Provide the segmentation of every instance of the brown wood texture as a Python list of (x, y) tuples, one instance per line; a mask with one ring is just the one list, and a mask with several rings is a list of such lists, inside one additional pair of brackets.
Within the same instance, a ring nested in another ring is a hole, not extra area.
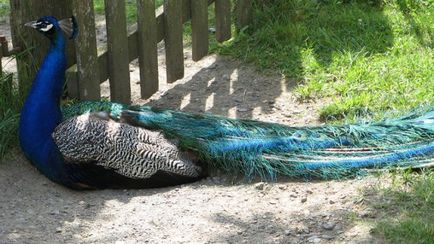
[(191, 2), (191, 14), (192, 36), (192, 57), (195, 62), (199, 60), (208, 54), (209, 43), (208, 36), (208, 4), (207, 0), (195, 0)]
[[(95, 25), (95, 19), (93, 1), (73, 1), (73, 13), (77, 20), (78, 28), (80, 32), (75, 39), (75, 46), (76, 50), (78, 78), (79, 84), (71, 82), (68, 86), (68, 95), (71, 97), (76, 97), (82, 100), (100, 100), (100, 85), (98, 72), (94, 72), (98, 69), (97, 49)], [(76, 86), (81, 88), (79, 90)]]
[(215, 3), (215, 14), (216, 36), (216, 40), (219, 42), (223, 42), (230, 39), (231, 37), (231, 1), (229, 0), (216, 0)]
[(138, 49), (137, 52), (139, 58), (141, 91), (141, 97), (144, 99), (148, 98), (154, 94), (159, 89), (158, 68), (157, 38), (157, 24), (155, 14), (155, 0), (137, 0), (138, 17), (137, 32)]
[(251, 22), (252, 14), (252, 7), (251, 9), (252, 4), (252, 0), (237, 0), (235, 7), (235, 9), (236, 27), (238, 31), (245, 27), (246, 26)]
[(129, 58), (128, 39), (126, 21), (126, 8), (125, 1), (111, 0), (105, 0), (105, 12), (106, 16), (107, 38), (108, 64), (108, 71), (109, 75), (111, 100), (128, 104), (131, 102), (130, 76), (129, 71)]
[(164, 25), (166, 58), (166, 62), (167, 82), (172, 83), (179, 79), (183, 78), (184, 74), (184, 62), (183, 43), (183, 39), (182, 2), (181, 0), (164, 0)]

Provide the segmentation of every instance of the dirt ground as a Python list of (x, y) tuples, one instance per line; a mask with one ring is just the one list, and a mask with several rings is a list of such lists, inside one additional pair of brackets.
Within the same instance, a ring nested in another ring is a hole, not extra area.
[[(370, 232), (371, 226), (365, 221), (353, 221), (360, 218), (376, 218), (375, 211), (365, 204), (359, 191), (383, 183), (375, 177), (338, 181), (310, 181), (283, 179), (272, 183), (248, 182), (241, 178), (220, 174), (189, 185), (147, 190), (112, 190), (77, 192), (52, 183), (33, 168), (17, 150), (7, 159), (0, 163), (0, 243), (295, 243), (377, 243), (382, 241), (373, 237)], [(276, 74), (259, 72), (253, 67), (227, 57), (211, 55), (196, 63), (191, 61), (191, 50), (185, 49), (185, 78), (172, 84), (165, 84), (164, 49), (160, 48), (159, 53), (160, 71), (160, 91), (148, 100), (140, 100), (138, 87), (139, 73), (136, 61), (130, 65), (133, 103), (143, 104), (194, 112), (207, 112), (237, 118), (255, 119), (292, 125), (318, 124), (318, 107), (325, 101), (307, 102), (298, 102), (292, 91), (295, 83)], [(109, 97), (109, 85), (105, 82), (102, 86), (103, 96)], [(7, 70), (14, 70), (13, 63), (3, 60)], [(0, 30), (8, 32), (7, 25), (2, 24)], [(100, 41), (104, 42), (104, 33), (98, 33)]]

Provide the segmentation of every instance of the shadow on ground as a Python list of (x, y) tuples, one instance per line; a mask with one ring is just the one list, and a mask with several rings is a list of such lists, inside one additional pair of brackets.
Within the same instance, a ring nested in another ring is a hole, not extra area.
[(214, 242), (248, 243), (257, 242), (261, 243), (314, 242), (373, 240), (369, 233), (369, 229), (355, 225), (348, 220), (359, 209), (354, 202), (357, 197), (357, 189), (368, 184), (372, 184), (375, 179), (321, 182), (297, 182), (285, 181), (273, 183), (248, 183), (230, 177), (216, 176), (188, 185), (159, 189), (137, 190), (111, 190), (78, 192), (69, 190), (49, 181), (24, 160), (22, 156), (0, 163), (0, 242), (11, 243), (49, 243), (56, 242), (79, 243), (94, 243), (122, 241), (131, 242), (186, 243), (195, 242), (199, 243)]
[(308, 80), (312, 77), (306, 77), (306, 73), (310, 75), (317, 73), (316, 69), (329, 69), (338, 55), (346, 54), (350, 56), (365, 55), (369, 56), (386, 52), (394, 43), (393, 31), (388, 18), (384, 13), (380, 1), (341, 1), (337, 2), (331, 1), (290, 1), (278, 0), (271, 3), (264, 1), (261, 7), (262, 11), (257, 11), (250, 29), (245, 30), (249, 34), (241, 36), (242, 41), (236, 42), (231, 47), (241, 51), (229, 51), (236, 53), (240, 58), (252, 61), (260, 66), (280, 70), (288, 76), (300, 80)]

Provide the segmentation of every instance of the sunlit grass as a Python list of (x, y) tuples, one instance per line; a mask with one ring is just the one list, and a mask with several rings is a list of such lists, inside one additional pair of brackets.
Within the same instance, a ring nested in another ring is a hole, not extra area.
[(12, 75), (5, 74), (0, 77), (0, 158), (1, 160), (11, 147), (17, 145), (18, 141), (17, 139), (18, 129), (19, 112), (23, 103), (23, 99), (22, 99), (12, 81)]
[[(128, 23), (132, 23), (136, 21), (137, 19), (137, 6), (136, 8), (137, 1), (135, 0), (127, 0), (126, 3), (126, 11), (127, 21)], [(104, 4), (104, 0), (96, 0), (94, 1), (94, 5), (95, 13), (98, 14), (104, 14), (105, 5)], [(156, 0), (155, 2), (156, 8), (157, 8), (163, 4), (164, 0)]]
[(385, 111), (396, 110), (407, 110), (423, 104), (434, 104), (434, 85), (433, 38), (434, 28), (433, 3), (429, 1), (396, 0), (382, 1), (308, 1), (296, 0), (292, 1), (276, 0), (271, 4), (255, 5), (254, 21), (247, 30), (231, 42), (219, 48), (219, 52), (233, 56), (254, 64), (263, 69), (272, 69), (298, 81), (295, 91), (301, 100), (328, 97), (332, 102), (321, 109), (322, 119), (352, 119), (365, 116), (381, 117)]
[(421, 173), (400, 172), (392, 174), (392, 185), (385, 187), (380, 187), (368, 190), (368, 203), (371, 208), (376, 210), (379, 216), (376, 220), (368, 220), (368, 222), (374, 222), (373, 234), (384, 239), (389, 243), (434, 243), (434, 208), (434, 171), (426, 171)]
[(6, 21), (9, 16), (10, 9), (9, 0), (0, 0), (0, 22)]

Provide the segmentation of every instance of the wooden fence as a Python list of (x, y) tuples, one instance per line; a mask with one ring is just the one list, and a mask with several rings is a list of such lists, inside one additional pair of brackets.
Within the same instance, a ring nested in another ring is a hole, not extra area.
[[(207, 55), (209, 46), (208, 9), (210, 5), (214, 3), (215, 13), (215, 37), (218, 42), (222, 42), (231, 38), (231, 27), (233, 18), (238, 29), (249, 23), (251, 0), (165, 0), (163, 5), (155, 10), (155, 0), (137, 0), (137, 22), (130, 33), (127, 33), (126, 5), (125, 1), (111, 0), (105, 0), (105, 8), (107, 35), (107, 51), (98, 55), (97, 50), (94, 6), (92, 1), (70, 0), (11, 0), (11, 27), (14, 46), (22, 50), (29, 50), (29, 46), (38, 47), (17, 56), (18, 71), (20, 87), (27, 87), (34, 75), (35, 67), (38, 67), (47, 47), (46, 41), (38, 34), (22, 28), (22, 23), (36, 18), (43, 15), (52, 15), (63, 18), (73, 14), (78, 19), (79, 33), (73, 45), (69, 45), (67, 49), (69, 69), (66, 74), (69, 95), (84, 100), (97, 100), (101, 99), (100, 84), (109, 78), (111, 100), (130, 104), (131, 95), (129, 63), (138, 57), (140, 69), (141, 98), (148, 98), (159, 89), (157, 53), (157, 44), (164, 39), (166, 58), (167, 82), (173, 82), (184, 77), (183, 26), (187, 21), (191, 21), (192, 31), (192, 58), (196, 61)], [(33, 62), (33, 68), (28, 66)]]
[[(100, 100), (100, 84), (109, 78), (111, 100), (130, 104), (131, 98), (131, 92), (129, 72), (129, 63), (138, 57), (140, 72), (141, 98), (148, 98), (159, 89), (157, 53), (157, 44), (163, 40), (165, 44), (166, 60), (167, 82), (173, 82), (184, 77), (183, 28), (183, 23), (191, 20), (192, 32), (192, 57), (196, 62), (208, 54), (209, 39), (208, 16), (208, 8), (210, 4), (215, 4), (216, 37), (217, 41), (222, 42), (231, 38), (231, 29), (232, 9), (230, 0), (166, 0), (163, 5), (155, 11), (155, 4), (153, 0), (137, 0), (138, 15), (137, 22), (134, 27), (134, 31), (127, 34), (125, 10), (125, 1), (106, 1), (105, 8), (107, 31), (107, 51), (97, 56), (94, 14), (87, 9), (93, 9), (92, 1), (74, 1), (72, 9), (74, 14), (79, 20), (79, 27), (81, 31), (75, 42), (77, 65), (67, 70), (67, 77), (69, 94), (84, 100)], [(250, 9), (245, 5), (251, 1), (240, 0), (236, 8), (244, 11), (234, 11), (239, 14), (237, 18), (239, 28), (246, 24), (246, 9)]]

